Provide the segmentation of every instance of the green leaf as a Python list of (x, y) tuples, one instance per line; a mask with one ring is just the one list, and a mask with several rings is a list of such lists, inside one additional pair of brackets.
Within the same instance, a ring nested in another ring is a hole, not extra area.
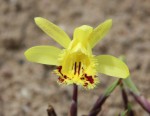
[(127, 116), (128, 110), (126, 110), (122, 112), (121, 115), (122, 116)]

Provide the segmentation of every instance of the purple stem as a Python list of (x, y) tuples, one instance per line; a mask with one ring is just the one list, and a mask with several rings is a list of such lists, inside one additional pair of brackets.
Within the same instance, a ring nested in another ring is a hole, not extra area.
[(121, 89), (122, 97), (124, 104), (125, 111), (127, 108), (128, 110), (128, 99), (127, 94), (124, 88), (122, 82), (120, 85)]
[(129, 116), (134, 116), (134, 113), (132, 109), (131, 108), (130, 106), (129, 108), (129, 103), (127, 94), (124, 88), (123, 83), (120, 83), (121, 90), (123, 102), (124, 102), (124, 106), (125, 110), (128, 109), (127, 113), (128, 115)]
[(105, 102), (108, 97), (108, 96), (101, 95), (96, 102), (90, 112), (88, 116), (97, 116), (97, 115), (101, 110), (102, 106)]
[(142, 108), (150, 114), (150, 103), (143, 97), (145, 96), (138, 95), (131, 91), (130, 92), (131, 94), (134, 98), (142, 107)]
[(104, 94), (100, 95), (93, 107), (89, 113), (89, 115), (87, 116), (97, 116), (98, 114), (101, 110), (103, 105), (109, 96), (114, 90), (119, 84), (120, 86), (120, 84), (122, 80), (120, 79), (118, 80), (110, 86), (108, 87)]
[(73, 91), (72, 102), (70, 110), (70, 116), (77, 116), (77, 107), (78, 93), (78, 86), (75, 84), (73, 84)]

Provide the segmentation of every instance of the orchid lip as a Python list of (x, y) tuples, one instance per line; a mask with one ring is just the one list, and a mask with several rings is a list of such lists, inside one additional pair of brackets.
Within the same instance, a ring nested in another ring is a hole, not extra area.
[[(95, 84), (96, 82), (97, 84), (97, 76), (95, 75), (89, 75), (86, 73), (85, 72), (84, 68), (82, 66), (82, 62), (75, 62), (73, 66), (72, 67), (73, 73), (72, 77), (70, 77), (67, 75), (63, 74), (62, 70), (63, 68), (62, 66), (58, 66), (56, 70), (54, 71), (58, 73), (56, 74), (59, 75), (58, 80), (59, 83), (62, 84), (67, 84), (68, 81), (72, 81), (73, 82), (71, 83), (76, 83), (77, 85), (81, 85), (82, 82), (82, 86), (85, 88), (90, 88), (87, 86), (92, 85), (94, 88)], [(73, 81), (74, 80), (79, 80), (77, 81)]]

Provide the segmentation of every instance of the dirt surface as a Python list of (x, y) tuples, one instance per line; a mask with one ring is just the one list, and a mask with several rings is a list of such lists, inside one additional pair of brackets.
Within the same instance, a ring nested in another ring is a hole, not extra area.
[[(95, 27), (106, 19), (111, 18), (113, 19), (113, 26), (108, 35), (100, 42), (97, 45), (93, 50), (95, 55), (102, 54), (110, 54), (118, 57), (123, 54), (126, 55), (127, 63), (131, 71), (132, 78), (143, 95), (150, 101), (150, 27), (150, 0), (76, 0), (0, 0), (0, 116), (47, 116), (46, 111), (48, 104), (53, 105), (58, 115), (59, 116), (67, 116), (71, 102), (72, 90), (72, 86), (59, 86), (56, 81), (58, 77), (51, 72), (55, 67), (32, 63), (27, 61), (24, 56), (24, 52), (26, 49), (36, 45), (54, 45), (60, 47), (60, 46), (38, 28), (34, 22), (34, 17), (40, 16), (48, 19), (61, 27), (72, 37), (72, 34), (75, 27), (85, 24)], [(103, 75), (98, 75), (102, 82), (96, 89), (87, 91), (79, 87), (79, 109), (78, 115), (88, 114), (88, 112), (100, 94), (104, 92), (105, 88), (117, 78), (107, 77)], [(117, 88), (106, 102), (100, 115), (98, 116), (117, 116), (123, 109), (123, 105), (119, 87)], [(135, 103), (132, 97), (128, 99), (134, 103), (133, 108), (135, 110), (136, 116), (150, 116), (136, 103)]]

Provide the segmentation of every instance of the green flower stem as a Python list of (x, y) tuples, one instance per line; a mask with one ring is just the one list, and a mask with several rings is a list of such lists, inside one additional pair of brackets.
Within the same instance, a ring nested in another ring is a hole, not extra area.
[(102, 106), (105, 102), (106, 100), (109, 96), (115, 89), (119, 84), (121, 80), (122, 79), (119, 79), (117, 80), (109, 86), (106, 90), (103, 95), (100, 95), (100, 96), (94, 105), (90, 112), (88, 116), (95, 116), (101, 111), (102, 107)]
[(70, 110), (70, 116), (77, 116), (77, 107), (78, 93), (78, 87), (75, 83), (73, 86), (73, 91), (72, 102)]
[(140, 95), (140, 92), (135, 85), (132, 80), (130, 76), (129, 77), (123, 80), (123, 82), (130, 90), (131, 91), (137, 94), (138, 95)]
[(119, 79), (114, 82), (105, 90), (104, 95), (105, 96), (109, 96), (115, 89), (119, 84), (120, 86), (120, 82), (121, 84), (122, 79)]

